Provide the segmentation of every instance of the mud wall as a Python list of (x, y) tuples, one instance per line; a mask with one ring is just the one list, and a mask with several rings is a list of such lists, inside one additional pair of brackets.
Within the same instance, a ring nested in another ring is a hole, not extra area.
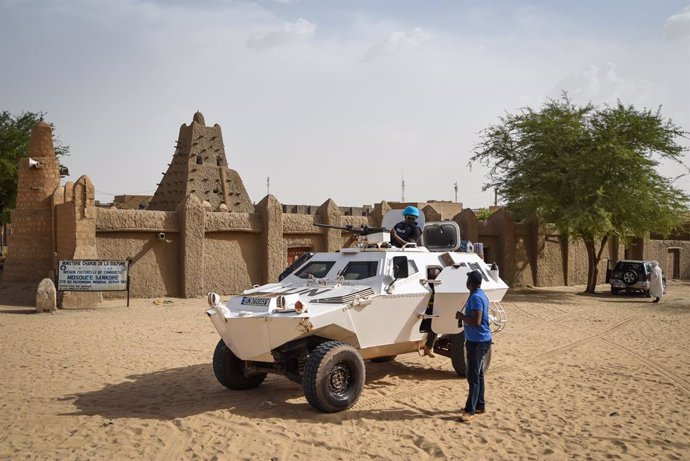
[[(679, 279), (686, 280), (690, 279), (690, 242), (682, 240), (645, 240), (644, 259), (657, 260), (661, 268), (667, 279)], [(673, 265), (676, 264), (678, 273), (674, 275)], [(673, 258), (679, 258), (674, 264)]]

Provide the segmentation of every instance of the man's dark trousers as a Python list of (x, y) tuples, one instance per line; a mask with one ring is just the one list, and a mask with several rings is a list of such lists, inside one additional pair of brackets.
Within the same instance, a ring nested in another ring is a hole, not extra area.
[(466, 341), (466, 349), (467, 355), (466, 372), (467, 380), (469, 384), (469, 391), (467, 401), (464, 409), (465, 413), (474, 414), (477, 409), (484, 410), (485, 406), (484, 393), (485, 389), (484, 384), (483, 361), (484, 357), (491, 348), (491, 341), (480, 342)]

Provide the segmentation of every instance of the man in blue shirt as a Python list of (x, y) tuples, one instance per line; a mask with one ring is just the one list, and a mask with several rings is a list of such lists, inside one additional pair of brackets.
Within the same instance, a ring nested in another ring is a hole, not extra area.
[(461, 317), (464, 327), (465, 343), (467, 355), (466, 375), (469, 386), (469, 391), (463, 414), (458, 421), (467, 422), (474, 418), (475, 413), (485, 413), (483, 359), (491, 348), (492, 338), (489, 322), (489, 300), (481, 289), (483, 278), (482, 273), (476, 270), (468, 273), (466, 285), (471, 292), (465, 306), (465, 315)]
[(402, 247), (407, 243), (415, 243), (419, 245), (422, 232), (416, 222), (420, 215), (419, 210), (413, 206), (407, 206), (402, 213), (405, 219), (405, 220), (396, 224), (390, 233), (391, 241), (392, 246)]

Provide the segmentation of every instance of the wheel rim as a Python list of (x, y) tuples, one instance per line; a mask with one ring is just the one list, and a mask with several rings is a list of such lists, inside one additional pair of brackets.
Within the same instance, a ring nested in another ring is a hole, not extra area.
[(635, 283), (634, 282), (636, 277), (634, 273), (632, 272), (627, 272), (623, 274), (623, 281), (627, 284)]
[(329, 389), (333, 394), (342, 395), (346, 392), (350, 385), (351, 379), (351, 369), (343, 363), (339, 363), (329, 372), (328, 383)]

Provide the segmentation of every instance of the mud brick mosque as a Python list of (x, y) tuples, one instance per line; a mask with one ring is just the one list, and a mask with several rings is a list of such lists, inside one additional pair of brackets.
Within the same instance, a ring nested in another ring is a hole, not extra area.
[[(238, 173), (228, 166), (220, 125), (207, 126), (202, 114), (197, 111), (189, 125), (181, 125), (175, 150), (167, 170), (145, 209), (128, 209), (96, 206), (93, 182), (86, 175), (60, 186), (59, 162), (55, 156), (51, 128), (42, 121), (33, 128), (27, 156), (19, 161), (17, 207), (12, 211), (8, 250), (0, 285), (38, 283), (44, 278), (54, 278), (57, 261), (68, 259), (130, 260), (131, 292), (132, 297), (200, 297), (211, 291), (227, 294), (240, 292), (250, 286), (274, 281), (290, 262), (305, 251), (337, 251), (349, 236), (337, 229), (316, 227), (312, 224), (381, 226), (382, 217), (389, 209), (414, 204), (424, 213), (427, 222), (449, 219), (460, 224), (462, 239), (483, 243), (485, 261), (498, 263), (503, 279), (512, 287), (586, 284), (587, 260), (584, 245), (561, 238), (552, 226), (528, 219), (517, 223), (505, 209), (499, 208), (486, 220), (480, 221), (473, 211), (457, 203), (433, 201), (422, 203), (381, 202), (367, 208), (339, 207), (331, 198), (318, 206), (281, 204), (272, 194), (253, 204)], [(599, 269), (602, 284), (606, 273), (606, 258), (657, 259), (669, 278), (690, 279), (690, 241), (684, 235), (667, 239), (638, 239), (628, 246), (611, 243)], [(61, 301), (62, 308), (97, 306), (102, 298), (101, 293), (80, 293), (64, 292)], [(30, 164), (29, 157), (40, 163), (40, 169)], [(126, 296), (121, 291), (107, 296)]]

